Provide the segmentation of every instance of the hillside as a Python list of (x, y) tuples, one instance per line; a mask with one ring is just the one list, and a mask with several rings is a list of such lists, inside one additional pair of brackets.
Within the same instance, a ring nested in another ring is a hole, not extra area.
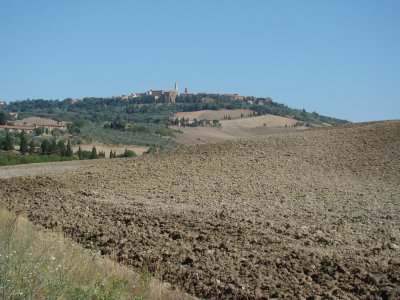
[(285, 298), (320, 296), (325, 299), (344, 298), (354, 299), (365, 298), (400, 299), (400, 121), (391, 121), (327, 127), (249, 139), (230, 141), (171, 150), (152, 155), (130, 159), (93, 162), (90, 168), (80, 168), (66, 173), (6, 179), (0, 180), (0, 204), (10, 209), (26, 213), (31, 220), (46, 227), (61, 230), (80, 241), (85, 247), (111, 255), (136, 269), (148, 268), (152, 273), (160, 275), (162, 279), (200, 297)]
[[(73, 146), (82, 145), (90, 150), (94, 144), (97, 148), (118, 150), (118, 154), (126, 148), (142, 150), (149, 147), (156, 148), (174, 148), (183, 145), (189, 145), (219, 141), (239, 137), (246, 137), (293, 131), (289, 129), (278, 129), (260, 128), (260, 125), (249, 126), (239, 121), (230, 123), (224, 121), (234, 121), (239, 118), (251, 118), (256, 117), (260, 120), (269, 116), (274, 116), (279, 119), (291, 119), (285, 124), (297, 123), (311, 127), (348, 123), (347, 121), (308, 112), (303, 109), (293, 109), (284, 104), (275, 102), (270, 98), (244, 97), (240, 96), (239, 100), (228, 95), (203, 93), (187, 95), (183, 94), (179, 95), (173, 100), (141, 93), (133, 95), (102, 98), (86, 97), (82, 99), (47, 100), (41, 99), (31, 99), (14, 101), (2, 106), (0, 110), (0, 127), (7, 125), (0, 133), (0, 148), (8, 148), (2, 146), (6, 130), (10, 130), (10, 126), (17, 124), (27, 125), (34, 127), (43, 123), (57, 123), (57, 128), (51, 126), (25, 129), (29, 133), (28, 138), (29, 142), (33, 140), (37, 147), (47, 138), (67, 143), (68, 138)], [(20, 137), (18, 133), (14, 132), (11, 137), (15, 145), (19, 144)], [(209, 127), (219, 127), (223, 121), (226, 125), (219, 132)], [(202, 127), (201, 129), (189, 130), (186, 126), (195, 127)], [(169, 127), (183, 125), (184, 129), (176, 128)], [(11, 164), (11, 160), (7, 158), (5, 164)], [(182, 119), (191, 120), (183, 124)], [(221, 123), (213, 122), (220, 119)]]
[(252, 114), (253, 111), (249, 109), (239, 109), (231, 110), (225, 109), (221, 109), (219, 110), (203, 110), (195, 111), (179, 112), (175, 113), (172, 117), (172, 119), (178, 118), (179, 119), (183, 118), (191, 120), (197, 119), (198, 120), (204, 119), (211, 120), (224, 120), (224, 116), (228, 116), (234, 119), (240, 118), (242, 116), (248, 117), (248, 115)]
[[(176, 98), (176, 102), (165, 102), (165, 99), (158, 99), (148, 96), (143, 96), (126, 100), (121, 97), (103, 98), (86, 97), (82, 99), (46, 100), (43, 99), (21, 100), (14, 101), (1, 108), (0, 112), (11, 113), (18, 113), (19, 118), (34, 117), (43, 117), (53, 119), (60, 121), (73, 121), (108, 122), (118, 118), (129, 122), (142, 123), (168, 124), (169, 119), (173, 114), (181, 112), (192, 114), (197, 114), (197, 118), (221, 119), (221, 113), (231, 114), (228, 111), (237, 110), (242, 110), (245, 116), (252, 112), (258, 115), (270, 114), (284, 117), (289, 116), (300, 121), (312, 124), (336, 124), (347, 123), (347, 121), (339, 119), (321, 115), (315, 112), (308, 112), (303, 109), (291, 108), (284, 104), (275, 102), (270, 98), (244, 97), (242, 101), (236, 100), (230, 100), (222, 95), (208, 94), (206, 98), (212, 103), (203, 103), (204, 99), (198, 95), (191, 97), (185, 97), (181, 95)], [(190, 112), (203, 111), (199, 114)]]
[[(192, 127), (179, 127), (175, 126), (171, 128), (176, 130), (174, 140), (181, 145), (192, 145), (236, 139), (237, 138), (259, 136), (290, 132), (307, 129), (305, 126), (297, 126), (298, 120), (274, 115), (266, 115), (250, 117), (239, 117), (247, 111), (242, 110), (222, 110), (220, 111), (207, 111), (185, 112), (174, 114), (178, 117), (190, 118), (213, 117), (221, 121), (219, 127), (204, 126)], [(222, 119), (226, 115), (233, 116), (232, 120)]]

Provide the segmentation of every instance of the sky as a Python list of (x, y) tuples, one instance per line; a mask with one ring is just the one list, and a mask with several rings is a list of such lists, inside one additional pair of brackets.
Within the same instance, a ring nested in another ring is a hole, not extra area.
[(400, 119), (400, 1), (340, 0), (201, 0), (152, 0), (110, 1), (95, 0), (44, 1), (0, 0), (0, 99), (7, 101), (22, 99), (56, 99), (113, 96), (156, 89), (172, 89), (177, 81), (181, 92), (186, 86), (190, 92), (237, 93), (250, 96), (269, 97), (288, 106), (356, 122), (373, 120)]

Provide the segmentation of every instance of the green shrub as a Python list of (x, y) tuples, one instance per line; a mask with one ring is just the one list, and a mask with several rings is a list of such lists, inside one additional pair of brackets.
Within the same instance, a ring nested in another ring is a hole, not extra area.
[(153, 154), (157, 153), (163, 149), (160, 147), (151, 146), (147, 149), (148, 150), (143, 153), (146, 154)]
[(124, 153), (123, 154), (118, 156), (119, 157), (133, 157), (137, 156), (135, 152), (132, 150), (125, 149)]

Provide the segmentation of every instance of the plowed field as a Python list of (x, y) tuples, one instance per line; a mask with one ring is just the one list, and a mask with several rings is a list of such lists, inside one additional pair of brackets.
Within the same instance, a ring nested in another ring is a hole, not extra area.
[(146, 268), (166, 281), (194, 295), (205, 298), (229, 298), (252, 299), (272, 298), (329, 299), (400, 299), (400, 121), (391, 121), (350, 125), (311, 130), (183, 148), (135, 158), (101, 161), (60, 174), (0, 179), (0, 205), (26, 214), (33, 222), (62, 231), (78, 240), (87, 247), (114, 257), (138, 270)]

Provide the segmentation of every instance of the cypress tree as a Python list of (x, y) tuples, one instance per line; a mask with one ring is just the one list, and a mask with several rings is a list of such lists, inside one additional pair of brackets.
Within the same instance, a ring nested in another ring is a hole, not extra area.
[(53, 153), (57, 152), (57, 148), (56, 139), (54, 139), (56, 138), (52, 139), (49, 150), (49, 153), (53, 154)]
[(110, 150), (109, 158), (113, 158), (113, 152), (114, 151)]
[(41, 153), (45, 155), (49, 154), (50, 152), (51, 147), (51, 143), (46, 139), (44, 139), (41, 144)]
[(21, 154), (26, 154), (28, 151), (28, 143), (26, 135), (24, 129), (21, 133), (20, 138), (20, 148), (19, 150)]
[(61, 155), (62, 156), (66, 156), (66, 149), (65, 142), (61, 140), (57, 143), (57, 146), (55, 151), (56, 153)]
[(0, 112), (0, 125), (7, 125), (7, 116), (4, 112)]
[(96, 159), (97, 157), (97, 151), (95, 147), (96, 146), (93, 146), (92, 151), (90, 157), (90, 159)]
[(78, 158), (81, 159), (82, 159), (82, 153), (81, 146), (79, 146), (78, 151)]
[(35, 152), (35, 144), (33, 139), (32, 139), (29, 144), (28, 151), (31, 155), (32, 154)]
[(70, 141), (69, 139), (67, 144), (66, 151), (66, 155), (67, 157), (71, 157), (73, 156), (73, 152), (71, 146)]
[(14, 149), (11, 136), (10, 135), (8, 131), (6, 133), (5, 141), (4, 139), (4, 144), (3, 146), (4, 150), (9, 151)]

